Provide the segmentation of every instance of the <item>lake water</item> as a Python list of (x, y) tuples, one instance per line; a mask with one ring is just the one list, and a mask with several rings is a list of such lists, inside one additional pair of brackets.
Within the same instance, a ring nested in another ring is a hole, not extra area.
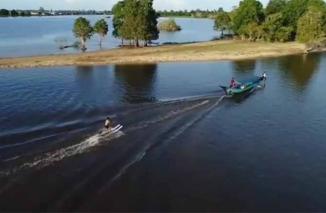
[[(28, 17), (6, 18), (0, 18), (0, 25), (2, 29), (0, 32), (0, 57), (7, 57), (56, 54), (73, 53), (77, 53), (81, 51), (73, 48), (62, 50), (58, 49), (62, 45), (72, 44), (76, 40), (72, 32), (74, 21), (80, 16), (60, 16), (56, 17)], [(161, 32), (160, 37), (156, 42), (160, 43), (160, 44), (168, 42), (176, 43), (203, 41), (208, 41), (219, 35), (218, 32), (214, 31), (213, 27), (214, 25), (213, 20), (209, 19), (176, 18), (176, 22), (181, 26), (183, 30), (179, 32), (174, 32), (170, 33), (166, 32)], [(104, 40), (102, 48), (104, 49), (117, 48), (121, 41), (115, 38), (111, 34), (113, 30), (112, 21), (112, 17), (108, 19), (106, 16), (85, 16), (93, 24), (98, 20), (102, 18), (107, 19), (109, 26), (109, 36)], [(93, 51), (100, 50), (99, 43), (99, 37), (95, 34), (91, 40), (87, 42), (88, 51)], [(160, 18), (159, 22), (163, 20), (165, 18)]]
[[(323, 89), (326, 84), (326, 54), (314, 54), (265, 59), (228, 62), (167, 63), (148, 65), (43, 68), (0, 71), (0, 211), (140, 211), (325, 211), (326, 181), (326, 97)], [(268, 74), (267, 86), (242, 99), (219, 99), (223, 94), (218, 86), (227, 84), (232, 76), (242, 79), (264, 72)], [(103, 124), (103, 119), (110, 114), (116, 123), (124, 124), (123, 132), (109, 138), (100, 138), (97, 133)]]

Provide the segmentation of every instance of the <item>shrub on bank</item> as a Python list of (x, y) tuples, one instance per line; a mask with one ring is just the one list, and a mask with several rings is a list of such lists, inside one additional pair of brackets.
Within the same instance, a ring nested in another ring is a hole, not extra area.
[(159, 26), (159, 30), (161, 31), (174, 32), (182, 30), (180, 29), (182, 28), (178, 25), (176, 23), (174, 19), (170, 18), (170, 19), (165, 20), (160, 23)]

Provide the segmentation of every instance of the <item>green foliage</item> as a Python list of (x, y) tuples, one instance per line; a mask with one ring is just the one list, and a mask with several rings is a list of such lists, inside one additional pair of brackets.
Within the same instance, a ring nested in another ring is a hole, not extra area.
[(158, 18), (158, 14), (153, 8), (153, 0), (143, 0), (142, 2), (141, 0), (142, 8), (143, 22), (144, 28), (143, 35), (142, 39), (147, 42), (147, 41), (156, 40), (159, 38), (159, 31), (157, 27), (158, 22), (157, 19)]
[(93, 34), (93, 29), (90, 23), (86, 18), (80, 17), (76, 19), (74, 25), (73, 32), (75, 36), (76, 37), (80, 39), (82, 45), (81, 46), (84, 51), (86, 49), (85, 44), (87, 39), (90, 39)]
[(1, 9), (0, 12), (0, 17), (5, 17), (10, 15), (10, 12), (9, 11), (5, 9)]
[[(284, 26), (292, 27), (294, 30), (295, 33), (296, 31), (297, 23), (299, 18), (306, 12), (309, 0), (289, 0), (282, 11), (283, 17), (284, 18), (283, 23)], [(296, 34), (292, 35), (295, 36), (295, 35)]]
[(264, 34), (262, 26), (255, 22), (252, 22), (248, 24), (247, 25), (240, 29), (241, 35), (242, 37), (251, 41), (254, 41), (262, 39)]
[(265, 21), (263, 25), (264, 35), (264, 39), (271, 42), (278, 41), (277, 37), (276, 36), (277, 33), (283, 25), (282, 26), (283, 20), (282, 13), (275, 13), (266, 17)]
[(102, 36), (106, 36), (108, 32), (108, 25), (105, 19), (101, 19), (97, 21), (94, 26), (94, 32), (100, 34)]
[(107, 35), (108, 31), (108, 25), (106, 21), (104, 20), (106, 19), (101, 19), (97, 21), (94, 26), (94, 32), (98, 34), (100, 37), (100, 46), (102, 46), (102, 42), (103, 38)]
[(274, 14), (280, 12), (284, 8), (286, 4), (286, 0), (270, 0), (265, 10), (265, 14), (268, 15)]
[(292, 37), (294, 30), (292, 27), (288, 27), (282, 26), (276, 33), (275, 35), (276, 41), (284, 42), (289, 41), (293, 38)]
[(139, 28), (142, 26), (139, 26), (140, 22), (140, 15), (138, 15), (139, 6), (139, 2), (135, 0), (125, 0), (125, 4), (123, 10), (124, 15), (123, 20), (123, 22), (120, 29), (119, 29), (121, 37), (128, 40), (134, 40), (136, 44), (134, 45), (138, 46), (137, 42), (139, 42), (138, 33), (140, 30)]
[(309, 0), (307, 6), (308, 9), (312, 7), (316, 7), (317, 8), (321, 10), (319, 11), (326, 12), (326, 4), (324, 0)]
[(233, 31), (238, 34), (240, 35), (249, 30), (246, 29), (250, 23), (256, 23), (257, 25), (261, 24), (264, 20), (264, 12), (262, 4), (259, 1), (255, 0), (244, 0), (240, 2), (239, 8), (236, 9), (234, 13), (233, 22)]
[(121, 32), (120, 32), (122, 24), (125, 16), (125, 12), (124, 14), (123, 9), (125, 4), (124, 1), (119, 1), (118, 3), (114, 5), (112, 9), (112, 13), (114, 14), (113, 19), (113, 25), (114, 29), (112, 34), (113, 34), (114, 37), (121, 37)]
[(299, 19), (297, 29), (297, 40), (304, 43), (312, 42), (320, 39), (321, 38), (325, 37), (325, 33), (326, 19), (324, 11), (324, 8), (322, 7), (311, 6), (305, 14)]
[(158, 15), (153, 8), (153, 0), (124, 0), (119, 2), (114, 6), (112, 10), (114, 15), (113, 24), (114, 28), (113, 35), (124, 40), (129, 40), (134, 42), (135, 46), (139, 46), (139, 41), (143, 41), (144, 45), (145, 45), (152, 40), (158, 39), (159, 33), (157, 26), (157, 19)]
[(220, 30), (221, 32), (221, 37), (223, 37), (224, 33), (225, 30), (229, 30), (231, 27), (232, 26), (231, 19), (228, 13), (224, 11), (224, 10), (220, 8), (217, 13), (215, 20), (215, 24), (214, 26), (215, 30)]
[[(263, 10), (261, 3), (256, 0), (244, 0), (240, 2), (239, 7), (228, 13), (234, 33), (238, 35), (243, 39), (247, 39), (254, 41), (261, 39), (272, 42), (281, 42), (292, 41), (296, 39), (302, 42), (311, 42), (315, 40), (319, 40), (325, 36), (326, 32), (326, 4), (324, 0), (270, 0), (265, 10)], [(216, 25), (219, 23), (216, 19)], [(219, 19), (224, 20), (220, 16)]]
[(20, 16), (31, 16), (31, 12), (29, 11), (21, 11), (20, 14)]
[(268, 41), (272, 42), (276, 41), (281, 42), (285, 42), (290, 40), (293, 33), (293, 28), (289, 27), (284, 27), (283, 24), (283, 16), (281, 12), (273, 14), (272, 14), (266, 17), (266, 19), (263, 25), (264, 37), (265, 40)]
[(10, 13), (11, 16), (14, 17), (19, 16), (19, 13), (15, 10), (11, 10)]
[(180, 29), (182, 28), (178, 25), (177, 24), (173, 18), (169, 18), (169, 19), (163, 21), (159, 24), (159, 28), (161, 31), (174, 32), (182, 30)]

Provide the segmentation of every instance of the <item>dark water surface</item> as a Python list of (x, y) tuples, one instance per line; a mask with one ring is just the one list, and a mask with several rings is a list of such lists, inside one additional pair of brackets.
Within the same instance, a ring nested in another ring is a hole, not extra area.
[[(15, 57), (20, 56), (43, 55), (55, 54), (76, 53), (80, 52), (80, 49), (71, 48), (60, 50), (59, 46), (70, 45), (76, 41), (72, 32), (74, 21), (80, 16), (55, 16), (53, 17), (27, 17), (5, 18), (0, 18), (0, 27), (4, 30), (0, 30), (0, 57)], [(170, 32), (161, 32), (159, 38), (159, 39), (154, 42), (161, 44), (168, 42), (176, 43), (205, 41), (209, 41), (220, 34), (214, 30), (214, 20), (208, 19), (180, 18), (176, 18), (176, 23), (182, 27), (182, 31), (169, 33)], [(108, 36), (104, 39), (102, 48), (107, 49), (116, 48), (120, 44), (120, 40), (113, 37), (112, 34), (113, 30), (112, 17), (108, 19), (107, 16), (85, 16), (93, 24), (98, 20), (103, 18), (109, 23), (109, 31)], [(87, 41), (87, 45), (88, 51), (96, 51), (100, 50), (99, 43), (99, 37), (95, 34), (91, 40)], [(163, 21), (166, 18), (159, 18), (159, 22)]]
[[(324, 199), (326, 195), (326, 97), (323, 89), (326, 84), (326, 54), (313, 54), (266, 59), (231, 62), (166, 63), (153, 65), (42, 68), (19, 70), (0, 70), (0, 211), (16, 210), (61, 211), (264, 211), (326, 211)], [(243, 99), (219, 99), (223, 94), (217, 85), (226, 84), (232, 76), (240, 79), (264, 72), (269, 75), (266, 87)], [(111, 115), (115, 121), (124, 125), (124, 131), (112, 137), (99, 137), (98, 132), (106, 115)]]

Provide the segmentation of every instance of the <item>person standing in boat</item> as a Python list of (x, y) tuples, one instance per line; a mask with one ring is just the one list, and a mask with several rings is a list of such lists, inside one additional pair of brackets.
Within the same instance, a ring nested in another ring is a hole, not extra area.
[(113, 122), (111, 118), (109, 117), (107, 117), (105, 121), (105, 128), (110, 131), (111, 131), (111, 130), (113, 127)]
[(267, 74), (264, 72), (262, 76), (263, 80), (266, 81), (267, 79)]

